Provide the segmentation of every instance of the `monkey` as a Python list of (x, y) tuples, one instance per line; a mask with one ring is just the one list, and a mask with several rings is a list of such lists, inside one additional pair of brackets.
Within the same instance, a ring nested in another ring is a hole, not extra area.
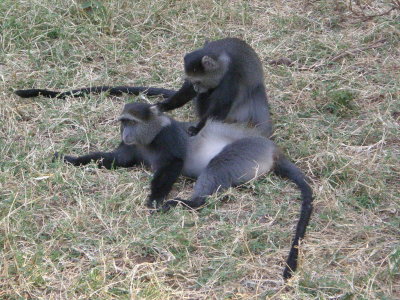
[[(307, 178), (302, 171), (286, 158), (273, 141), (265, 137), (259, 128), (248, 127), (238, 124), (231, 124), (209, 119), (196, 136), (190, 136), (181, 123), (166, 115), (159, 110), (158, 106), (142, 103), (127, 103), (119, 116), (121, 141), (118, 147), (110, 152), (97, 152), (77, 157), (67, 155), (63, 156), (63, 161), (79, 167), (95, 160), (99, 167), (110, 169), (116, 167), (130, 167), (140, 164), (150, 167), (154, 173), (150, 185), (150, 193), (145, 204), (150, 208), (156, 208), (161, 211), (166, 211), (180, 203), (189, 208), (196, 209), (201, 208), (205, 203), (207, 197), (218, 191), (242, 184), (271, 171), (294, 182), (300, 190), (302, 199), (301, 211), (295, 234), (283, 274), (285, 280), (291, 277), (297, 266), (299, 240), (303, 238), (312, 213), (312, 190), (307, 182)], [(189, 200), (177, 199), (165, 201), (173, 185), (181, 174), (193, 178), (197, 178), (192, 195)], [(61, 158), (60, 154), (56, 153), (56, 158)]]
[(184, 55), (184, 65), (185, 79), (182, 86), (178, 91), (145, 87), (114, 87), (104, 86), (80, 89), (64, 92), (59, 92), (40, 89), (16, 90), (16, 94), (23, 98), (34, 97), (40, 95), (53, 98), (79, 97), (92, 92), (97, 93), (107, 91), (111, 95), (132, 94), (145, 93), (150, 96), (155, 95), (160, 95), (167, 99), (157, 104), (160, 110), (164, 112), (179, 108), (193, 99), (199, 121), (195, 126), (188, 127), (191, 135), (196, 135), (210, 118), (228, 123), (241, 123), (259, 128), (265, 137), (270, 137), (272, 133), (272, 126), (264, 81), (264, 75), (261, 62), (254, 49), (243, 40), (236, 38), (225, 38), (205, 43), (203, 47)]
[(196, 135), (210, 118), (230, 123), (243, 123), (247, 125), (259, 127), (264, 136), (270, 137), (272, 133), (272, 126), (264, 81), (264, 75), (261, 62), (253, 48), (245, 42), (237, 38), (226, 38), (206, 43), (204, 47), (184, 55), (184, 68), (186, 79), (180, 89), (172, 96), (158, 104), (162, 111), (168, 111), (182, 106), (194, 98), (197, 115), (200, 120), (197, 125), (189, 128), (190, 135)]

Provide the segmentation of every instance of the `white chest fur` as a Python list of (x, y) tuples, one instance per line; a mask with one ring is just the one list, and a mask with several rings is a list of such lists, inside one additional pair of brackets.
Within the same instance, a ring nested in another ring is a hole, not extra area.
[(195, 136), (189, 139), (185, 162), (183, 172), (186, 176), (193, 177), (198, 177), (200, 173), (204, 170), (212, 159), (222, 151), (224, 147), (240, 139), (255, 136), (260, 136), (259, 132), (255, 129), (245, 128), (232, 124), (221, 123), (217, 121), (209, 120), (201, 131)]
[(193, 177), (198, 177), (200, 173), (204, 170), (210, 161), (219, 153), (220, 153), (225, 146), (232, 142), (232, 141), (228, 139), (221, 136), (216, 135), (212, 135), (204, 134), (207, 132), (202, 132), (197, 135), (190, 138), (189, 145), (187, 150), (184, 168), (183, 172), (186, 176)]

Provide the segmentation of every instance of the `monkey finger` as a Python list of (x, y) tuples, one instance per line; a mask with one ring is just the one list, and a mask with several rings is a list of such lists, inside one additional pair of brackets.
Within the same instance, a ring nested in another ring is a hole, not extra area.
[(149, 210), (149, 215), (154, 215), (155, 213), (160, 211), (160, 209), (149, 209), (148, 212)]
[(153, 105), (151, 105), (157, 107), (160, 112), (164, 112), (168, 110), (165, 109), (165, 105), (161, 102), (159, 102), (157, 103)]
[(190, 126), (187, 130), (187, 132), (188, 132), (190, 136), (194, 136), (198, 134), (199, 130), (198, 128), (194, 126)]
[(160, 212), (165, 213), (169, 211), (171, 207), (167, 202), (163, 204), (162, 207), (158, 208), (157, 211)]

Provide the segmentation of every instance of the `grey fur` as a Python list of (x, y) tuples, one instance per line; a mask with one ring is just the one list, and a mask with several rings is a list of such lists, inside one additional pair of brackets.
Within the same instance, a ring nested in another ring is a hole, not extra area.
[[(152, 110), (147, 119), (140, 119), (132, 110), (133, 104), (128, 104), (124, 109), (120, 118), (121, 122), (127, 120), (129, 121), (121, 125), (121, 135), (123, 142), (129, 145), (136, 145), (141, 151), (154, 170), (153, 164), (157, 159), (157, 154), (148, 147), (161, 132), (172, 124), (177, 127), (174, 132), (175, 136), (185, 148), (185, 152), (182, 158), (184, 162), (182, 174), (189, 177), (196, 178), (201, 177), (200, 183), (196, 184), (194, 197), (211, 195), (209, 193), (200, 189), (206, 181), (213, 177), (218, 178), (217, 182), (222, 181), (216, 188), (224, 188), (244, 183), (268, 172), (272, 169), (274, 158), (278, 150), (272, 141), (263, 137), (260, 130), (237, 124), (229, 124), (209, 119), (198, 135), (191, 137), (185, 132), (186, 124), (177, 122), (163, 114)], [(129, 120), (135, 120), (132, 124)]]
[[(190, 138), (188, 143), (183, 172), (186, 176), (197, 178), (201, 173), (205, 171), (211, 160), (220, 155), (225, 148), (231, 149), (224, 152), (223, 158), (226, 162), (225, 166), (229, 167), (230, 163), (239, 165), (244, 170), (242, 174), (237, 174), (233, 180), (231, 185), (236, 185), (247, 181), (257, 176), (254, 172), (249, 171), (259, 169), (258, 176), (267, 172), (272, 168), (273, 157), (276, 147), (271, 140), (263, 139), (260, 140), (261, 133), (256, 129), (247, 128), (236, 124), (228, 124), (217, 121), (209, 120), (199, 134)], [(237, 151), (233, 151), (234, 146), (227, 147), (232, 144), (241, 145), (240, 140), (244, 140), (256, 143), (250, 143), (246, 146), (239, 147)], [(259, 147), (258, 150), (263, 150), (260, 156), (254, 155), (260, 151), (253, 152), (251, 145)], [(246, 174), (253, 174), (250, 179)], [(248, 162), (247, 165), (243, 165), (244, 160)], [(223, 176), (226, 168), (222, 168)]]
[(259, 128), (264, 136), (269, 138), (272, 134), (272, 123), (270, 118), (263, 72), (262, 64), (256, 52), (245, 42), (236, 38), (226, 38), (207, 43), (201, 48), (186, 54), (184, 58), (184, 63), (186, 79), (181, 88), (173, 95), (166, 100), (158, 104), (162, 111), (168, 111), (182, 106), (189, 101), (193, 99), (199, 121), (196, 126), (189, 127), (189, 131), (191, 135), (197, 134), (205, 124), (207, 119), (215, 119), (229, 123), (239, 123)]
[(204, 56), (201, 61), (205, 70), (205, 74), (196, 74), (186, 73), (186, 79), (190, 81), (193, 85), (194, 89), (197, 93), (205, 93), (210, 90), (218, 86), (221, 80), (226, 73), (230, 62), (229, 56), (224, 52), (215, 60), (208, 56)]
[(194, 200), (200, 197), (206, 197), (218, 190), (222, 190), (248, 182), (272, 170), (273, 166), (273, 161), (276, 148), (272, 141), (259, 137), (249, 137), (247, 138), (242, 138), (233, 142), (224, 147), (200, 172), (195, 185), (191, 200)]

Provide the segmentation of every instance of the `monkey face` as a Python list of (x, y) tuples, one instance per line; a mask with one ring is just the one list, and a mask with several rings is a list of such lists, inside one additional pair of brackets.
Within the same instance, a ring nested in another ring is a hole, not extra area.
[(155, 137), (162, 129), (163, 127), (167, 126), (171, 123), (169, 118), (163, 115), (159, 110), (157, 106), (144, 103), (127, 103), (118, 119), (121, 125), (120, 130), (121, 138), (124, 143), (128, 145), (149, 145)]
[(121, 125), (120, 130), (121, 134), (121, 138), (124, 143), (128, 145), (132, 145), (137, 143), (136, 140), (137, 140), (136, 133), (137, 126), (137, 122), (132, 120), (120, 119)]

